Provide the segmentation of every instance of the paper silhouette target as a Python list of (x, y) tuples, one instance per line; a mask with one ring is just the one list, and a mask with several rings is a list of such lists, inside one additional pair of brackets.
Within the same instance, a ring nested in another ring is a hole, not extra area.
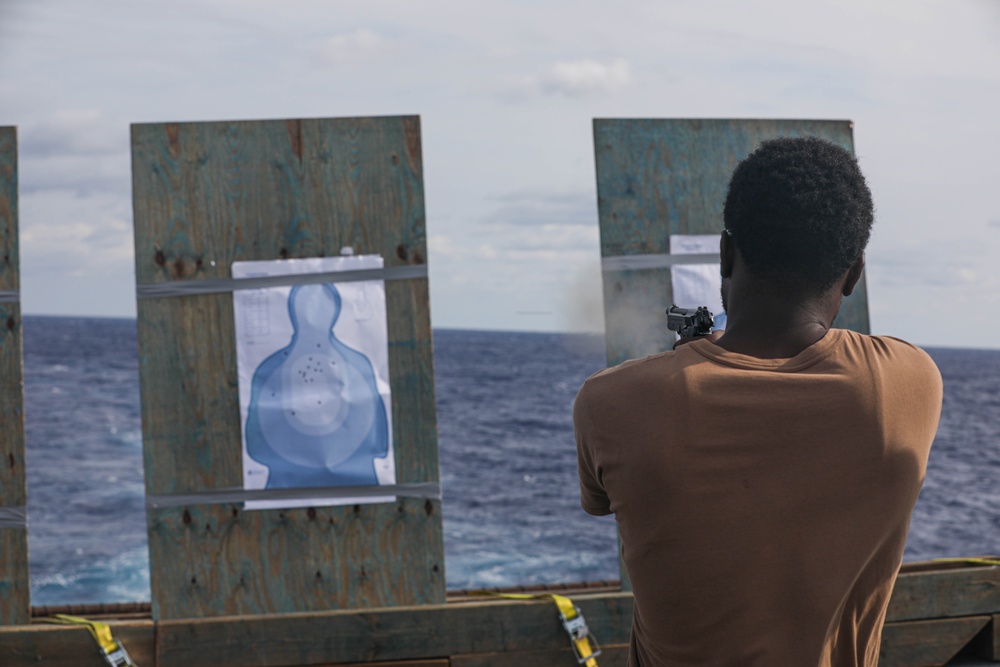
[[(326, 283), (238, 292), (234, 295), (244, 448), (244, 488), (289, 488), (395, 484), (391, 431), (391, 400), (388, 381), (388, 355), (384, 286), (381, 281)], [(381, 268), (381, 257), (364, 256), (269, 262), (244, 262), (233, 264), (233, 277), (318, 272)], [(358, 499), (317, 500), (248, 502), (250, 508), (356, 503)], [(393, 499), (389, 497), (366, 499), (370, 503)]]
[[(720, 263), (718, 259), (709, 264), (678, 264), (671, 267), (671, 281), (674, 304), (684, 308), (695, 308), (706, 305), (714, 315), (715, 329), (726, 329), (727, 316), (722, 307), (720, 290), (721, 286)], [(718, 233), (707, 235), (670, 235), (670, 255), (696, 254), (718, 255), (720, 240)]]
[(288, 300), (290, 318), (294, 332), (290, 344), (264, 361), (254, 373), (246, 430), (247, 451), (250, 456), (271, 470), (266, 488), (378, 484), (374, 462), (388, 453), (388, 429), (386, 411), (376, 385), (374, 370), (368, 357), (337, 340), (333, 330), (342, 310), (341, 296), (334, 285), (325, 284), (293, 287)]

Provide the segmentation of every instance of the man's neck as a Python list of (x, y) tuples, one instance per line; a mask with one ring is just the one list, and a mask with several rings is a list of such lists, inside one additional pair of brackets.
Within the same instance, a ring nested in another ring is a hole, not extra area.
[(765, 359), (792, 358), (823, 338), (831, 326), (841, 301), (832, 293), (815, 298), (797, 302), (768, 293), (756, 292), (751, 294), (731, 294), (725, 334), (714, 342), (727, 351)]

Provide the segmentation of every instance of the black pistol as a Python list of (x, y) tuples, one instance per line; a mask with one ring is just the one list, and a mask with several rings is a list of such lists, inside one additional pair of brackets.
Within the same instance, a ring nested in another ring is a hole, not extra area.
[(667, 328), (678, 333), (681, 338), (688, 338), (710, 334), (714, 325), (714, 317), (712, 312), (705, 306), (687, 309), (673, 305), (666, 311), (667, 317)]

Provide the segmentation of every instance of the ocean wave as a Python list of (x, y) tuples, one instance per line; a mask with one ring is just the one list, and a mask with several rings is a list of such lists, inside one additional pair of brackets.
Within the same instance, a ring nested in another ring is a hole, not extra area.
[[(570, 409), (578, 386), (604, 363), (603, 342), (596, 336), (435, 331), (435, 361), (447, 584), (449, 589), (618, 578), (616, 526), (612, 518), (595, 519), (580, 510)], [(139, 395), (134, 321), (69, 318), (35, 318), (25, 317), (25, 399), (32, 589), (35, 604), (149, 600), (149, 583)], [(945, 408), (906, 549), (907, 560), (1000, 552), (1000, 417), (1000, 351), (930, 350), (945, 378)], [(93, 527), (113, 521), (114, 539)]]

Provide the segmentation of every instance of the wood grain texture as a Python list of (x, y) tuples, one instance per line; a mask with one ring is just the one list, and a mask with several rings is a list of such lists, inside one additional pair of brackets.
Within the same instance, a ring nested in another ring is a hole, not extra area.
[(331, 663), (327, 665), (316, 666), (318, 667), (415, 667), (450, 667), (450, 661), (446, 659), (435, 660), (400, 661), (365, 663)]
[(18, 156), (16, 127), (0, 127), (0, 290), (19, 290), (19, 257), (18, 234)]
[[(670, 234), (717, 234), (723, 229), (722, 210), (731, 172), (761, 141), (780, 136), (818, 136), (853, 151), (851, 122), (845, 121), (775, 120), (595, 119), (594, 134), (602, 257), (668, 253)], [(672, 302), (669, 268), (604, 273), (605, 318), (609, 365), (669, 349), (664, 311)], [(835, 325), (868, 333), (867, 299), (864, 278), (852, 298), (846, 299)]]
[[(288, 667), (298, 665), (316, 667), (349, 664), (390, 664), (394, 661), (415, 662), (412, 667), (438, 664), (450, 657), (453, 667), (557, 665), (568, 653), (554, 605), (547, 601), (518, 601), (484, 598), (438, 605), (324, 612), (162, 621), (154, 625), (147, 621), (114, 621), (113, 630), (141, 665), (164, 667)], [(984, 659), (996, 659), (1000, 654), (996, 631), (1000, 615), (982, 615), (886, 623), (880, 654), (880, 666), (943, 665), (973, 640)], [(35, 625), (0, 629), (0, 663), (6, 667), (90, 665), (81, 659), (93, 646), (90, 636), (79, 628)], [(623, 664), (631, 626), (633, 600), (629, 592), (573, 595), (594, 634), (607, 651), (599, 662), (603, 666)]]
[[(558, 619), (558, 613), (551, 601), (486, 600), (479, 602), (305, 614), (205, 619), (197, 622), (163, 621), (157, 626), (157, 667), (272, 667), (278, 665), (318, 665), (342, 662), (371, 662), (444, 657), (465, 654), (498, 653), (512, 651), (562, 651), (569, 641)], [(627, 643), (631, 625), (632, 595), (619, 593), (574, 597), (598, 641), (610, 646)]]
[[(23, 404), (22, 324), (20, 303), (0, 303), (0, 507), (24, 508), (26, 504), (25, 455)], [(0, 290), (19, 290), (18, 203), (18, 162), (16, 128), (0, 126)], [(30, 616), (30, 601), (27, 534), (24, 528), (0, 528), (0, 625), (28, 623)]]
[(990, 621), (990, 616), (972, 616), (959, 618), (891, 623), (884, 625), (878, 667), (939, 667), (944, 665), (976, 637)]
[[(401, 499), (396, 503), (244, 512), (238, 505), (197, 506), (149, 511), (150, 544), (156, 543), (159, 569), (152, 581), (155, 618), (182, 618), (191, 615), (189, 610), (211, 609), (210, 615), (266, 614), (275, 611), (312, 611), (389, 606), (401, 599), (410, 603), (435, 603), (444, 584), (444, 560), (431, 537), (438, 533), (440, 521), (440, 501)], [(183, 561), (167, 562), (166, 554), (192, 554)]]
[[(387, 267), (426, 264), (427, 258), (419, 118), (411, 117), (133, 125), (132, 132), (133, 188), (137, 283), (229, 277), (233, 261), (335, 256), (347, 245), (357, 254), (382, 254)], [(317, 530), (318, 523), (290, 522), (276, 511), (257, 511), (258, 536), (243, 530), (227, 533), (238, 542), (222, 543), (217, 535), (181, 533), (168, 513), (150, 512), (150, 555), (154, 618), (194, 617), (223, 614), (235, 604), (244, 614), (318, 609), (316, 586), (301, 584), (317, 571), (311, 563), (320, 559), (333, 574), (352, 572), (351, 549), (371, 546), (373, 539), (396, 550), (367, 555), (381, 573), (366, 569), (372, 580), (363, 586), (345, 582), (327, 602), (350, 607), (444, 601), (443, 552), (439, 503), (429, 502), (430, 520), (400, 522), (395, 503), (378, 510), (369, 520), (378, 522), (358, 545), (325, 543), (292, 532)], [(147, 494), (179, 493), (242, 486), (241, 440), (231, 294), (138, 301), (138, 324), (145, 467)], [(398, 482), (436, 481), (439, 477), (427, 279), (386, 282), (393, 433)], [(222, 552), (243, 553), (242, 566), (203, 575), (219, 577), (216, 590), (194, 594), (174, 570), (177, 563), (213, 563), (223, 568)], [(257, 585), (235, 602), (227, 600), (233, 572), (255, 562)], [(323, 510), (341, 526), (349, 525), (353, 508)], [(307, 542), (318, 551), (299, 556), (279, 545)], [(225, 521), (224, 510), (187, 508), (211, 521)], [(405, 540), (370, 537), (381, 533), (405, 535)], [(283, 554), (284, 562), (271, 562), (272, 554)]]
[(414, 667), (450, 667), (450, 663), (448, 659), (432, 660), (403, 661), (355, 663), (331, 663), (327, 665), (321, 665), (315, 667)]
[[(107, 663), (103, 658), (93, 637), (86, 628), (43, 624), (34, 624), (12, 628), (0, 628), (0, 665), (7, 667), (24, 667), (42, 665), (46, 667), (107, 667)], [(118, 639), (129, 653), (135, 663), (143, 667), (155, 666), (154, 643), (154, 623), (148, 620), (131, 620), (127, 621), (108, 621), (114, 638)]]
[(902, 573), (897, 577), (887, 612), (887, 621), (903, 621), (1000, 613), (1000, 567), (971, 565), (963, 568), (948, 567), (933, 571)]
[[(579, 665), (571, 649), (543, 651), (524, 651), (501, 653), (483, 653), (451, 656), (450, 667), (573, 667)], [(601, 667), (627, 667), (629, 644), (602, 646), (602, 654), (596, 659)]]

